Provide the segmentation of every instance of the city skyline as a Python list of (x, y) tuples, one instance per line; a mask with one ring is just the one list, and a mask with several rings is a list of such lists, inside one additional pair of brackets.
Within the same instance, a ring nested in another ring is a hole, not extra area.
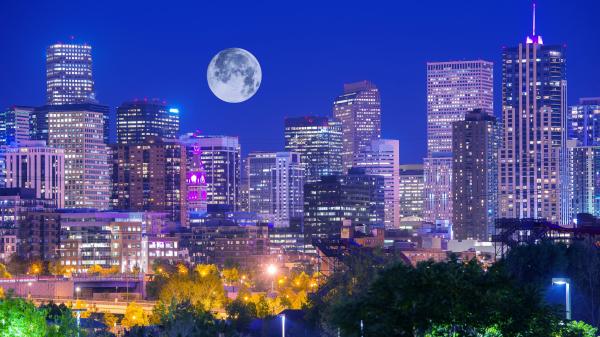
[[(186, 13), (168, 12), (177, 23), (167, 30), (158, 32), (148, 26), (141, 31), (133, 26), (137, 19), (130, 23), (123, 22), (123, 39), (108, 42), (99, 27), (104, 8), (90, 7), (91, 18), (83, 26), (76, 14), (84, 10), (77, 5), (65, 5), (64, 12), (56, 13), (53, 20), (60, 22), (38, 34), (14, 21), (21, 6), (13, 3), (1, 14), (5, 32), (20, 31), (19, 38), (28, 43), (15, 41), (12, 52), (0, 57), (1, 71), (10, 80), (0, 85), (0, 104), (4, 106), (19, 105), (39, 106), (45, 102), (44, 88), (45, 49), (59, 40), (68, 43), (70, 35), (75, 35), (75, 42), (86, 42), (93, 47), (95, 98), (101, 103), (110, 106), (113, 114), (116, 107), (126, 101), (136, 98), (160, 98), (181, 109), (182, 133), (202, 129), (204, 134), (223, 134), (240, 136), (244, 154), (254, 151), (275, 151), (283, 148), (283, 118), (307, 115), (330, 116), (331, 102), (338, 95), (341, 84), (370, 79), (380, 90), (382, 98), (382, 138), (400, 139), (401, 163), (417, 163), (425, 156), (425, 88), (421, 81), (425, 78), (425, 62), (482, 58), (495, 63), (495, 114), (499, 116), (501, 47), (519, 44), (530, 30), (531, 10), (528, 2), (511, 1), (485, 6), (439, 4), (429, 13), (436, 24), (425, 24), (404, 14), (396, 20), (378, 19), (380, 13), (398, 8), (382, 5), (359, 14), (370, 26), (362, 30), (347, 25), (348, 32), (341, 33), (334, 23), (349, 24), (342, 13), (333, 15), (329, 23), (323, 16), (334, 9), (326, 6), (320, 15), (300, 10), (296, 16), (281, 15), (273, 22), (282, 28), (280, 33), (253, 26), (241, 37), (232, 30), (201, 29), (210, 21), (200, 24), (192, 23)], [(572, 61), (569, 65), (569, 105), (575, 104), (579, 97), (594, 97), (600, 89), (600, 84), (592, 79), (599, 77), (600, 70), (588, 68), (595, 50), (600, 50), (600, 43), (594, 38), (599, 28), (560, 21), (563, 13), (585, 19), (598, 4), (567, 4), (556, 1), (545, 1), (538, 4), (538, 30), (553, 42), (566, 44), (568, 57)], [(220, 102), (210, 93), (203, 75), (210, 58), (216, 51), (229, 46), (247, 47), (256, 55), (264, 69), (263, 84), (254, 98), (241, 105), (231, 105)], [(27, 10), (42, 22), (41, 12), (55, 10), (42, 4), (34, 5)], [(308, 40), (301, 37), (300, 23), (310, 19), (316, 23), (307, 33)], [(343, 42), (352, 37), (359, 39), (364, 48), (346, 49)], [(266, 8), (260, 5), (255, 14), (279, 13), (284, 8)], [(342, 39), (329, 47), (325, 43), (337, 35)], [(276, 131), (269, 133), (255, 132), (262, 126)], [(510, 12), (512, 21), (504, 23), (502, 15)], [(3, 39), (9, 44), (16, 38), (7, 33)], [(284, 41), (284, 33), (294, 37), (294, 43)], [(236, 118), (240, 123), (225, 125), (228, 118)], [(334, 58), (336, 50), (344, 52), (344, 59)], [(157, 14), (150, 9), (141, 8), (154, 18)], [(419, 10), (421, 5), (413, 4), (406, 9)], [(306, 53), (307, 44), (313, 46), (312, 54)], [(275, 41), (275, 49), (266, 41)], [(314, 81), (315, 75), (326, 80)], [(235, 19), (246, 21), (237, 13)], [(318, 75), (311, 68), (320, 68)], [(163, 43), (171, 38), (171, 44)], [(162, 43), (146, 43), (155, 40)], [(257, 128), (245, 128), (249, 124)]]

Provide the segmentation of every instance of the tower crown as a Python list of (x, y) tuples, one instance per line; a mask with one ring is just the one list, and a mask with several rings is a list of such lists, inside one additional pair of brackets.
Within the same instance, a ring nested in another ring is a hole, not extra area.
[(526, 41), (527, 44), (537, 44), (542, 45), (543, 41), (541, 35), (536, 35), (536, 1), (534, 0), (532, 3), (533, 10), (532, 21), (532, 35), (527, 36)]

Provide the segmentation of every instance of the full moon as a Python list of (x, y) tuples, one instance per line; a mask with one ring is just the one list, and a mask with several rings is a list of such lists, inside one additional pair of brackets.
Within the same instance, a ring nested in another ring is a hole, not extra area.
[(239, 48), (230, 48), (221, 51), (212, 58), (207, 70), (207, 81), (210, 89), (216, 97), (224, 101), (230, 103), (238, 103), (246, 101), (256, 93), (261, 83), (262, 75), (260, 64), (256, 58), (249, 51)]

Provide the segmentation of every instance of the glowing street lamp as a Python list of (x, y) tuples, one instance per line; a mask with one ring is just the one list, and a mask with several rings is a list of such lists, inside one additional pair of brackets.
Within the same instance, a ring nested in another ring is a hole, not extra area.
[(81, 289), (80, 287), (76, 287), (75, 292), (76, 290), (76, 298), (78, 301), (79, 297), (79, 294), (81, 290)]
[(274, 290), (274, 278), (277, 273), (277, 268), (275, 265), (271, 264), (267, 267), (267, 273), (271, 278), (271, 290), (272, 294)]
[(555, 285), (565, 285), (566, 300), (565, 305), (565, 315), (567, 320), (571, 320), (571, 309), (570, 288), (570, 279), (568, 278), (552, 278), (552, 284)]
[(285, 324), (286, 318), (285, 314), (281, 314), (283, 315), (280, 315), (281, 319), (282, 329), (282, 337), (285, 337)]

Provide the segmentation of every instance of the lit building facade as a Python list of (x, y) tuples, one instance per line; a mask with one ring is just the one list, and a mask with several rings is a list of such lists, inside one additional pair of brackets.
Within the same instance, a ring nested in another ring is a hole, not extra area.
[(74, 105), (58, 106), (47, 114), (48, 128), (48, 143), (50, 147), (63, 149), (65, 156), (65, 208), (94, 208), (100, 210), (108, 209), (110, 197), (110, 171), (108, 149), (105, 136), (106, 119), (108, 115), (108, 107), (94, 104), (85, 104), (81, 105)]
[(566, 126), (566, 64), (565, 47), (561, 45), (544, 45), (541, 36), (535, 34), (535, 24), (533, 34), (516, 47), (504, 48), (502, 58), (502, 81), (503, 143), (500, 151), (499, 216), (505, 218), (542, 218), (554, 222), (561, 222), (561, 171), (565, 170), (564, 165)]
[(84, 272), (93, 265), (99, 265), (105, 268), (116, 266), (120, 272), (130, 272), (135, 268), (139, 268), (141, 272), (149, 272), (148, 242), (150, 238), (155, 237), (165, 225), (167, 219), (166, 214), (149, 212), (100, 212), (74, 211), (72, 212), (62, 212), (60, 218), (61, 228), (60, 249), (59, 247), (61, 265), (75, 272)]
[(239, 205), (239, 199), (241, 167), (241, 148), (239, 142), (238, 137), (224, 136), (207, 136), (191, 134), (186, 134), (179, 139), (188, 149), (188, 151), (195, 151), (196, 160), (188, 161), (188, 166), (192, 166), (193, 170), (203, 174), (204, 178), (198, 178), (198, 182), (204, 179), (206, 186), (200, 186), (201, 199), (204, 193), (201, 190), (205, 188), (206, 192), (206, 205), (211, 204), (225, 204), (232, 205), (236, 210)]
[(123, 210), (164, 212), (169, 215), (170, 220), (186, 226), (188, 213), (186, 195), (187, 188), (186, 183), (186, 148), (176, 140), (161, 139), (156, 137), (148, 137), (143, 144), (118, 144), (113, 146), (113, 182), (112, 201), (114, 209)]
[(425, 193), (424, 220), (428, 222), (450, 222), (452, 218), (452, 123), (463, 120), (467, 112), (476, 109), (481, 109), (488, 113), (493, 114), (493, 63), (482, 60), (469, 61), (427, 62), (427, 144), (428, 154), (424, 161), (424, 175)]
[(384, 177), (365, 174), (365, 170), (361, 168), (351, 168), (347, 175), (325, 176), (318, 182), (307, 183), (304, 187), (304, 233), (308, 239), (334, 237), (339, 237), (344, 221), (351, 221), (353, 226), (384, 226)]
[(30, 138), (30, 114), (34, 111), (34, 107), (18, 106), (13, 106), (0, 112), (0, 145), (9, 145), (13, 143), (17, 143), (31, 139)]
[(408, 164), (399, 166), (399, 206), (401, 223), (409, 222), (410, 223), (423, 221), (424, 189), (424, 169), (422, 164)]
[(384, 177), (384, 199), (385, 203), (384, 212), (384, 222), (386, 228), (399, 228), (400, 224), (399, 177), (400, 170), (399, 157), (399, 141), (388, 139), (378, 139), (371, 141), (370, 145), (361, 152), (357, 157), (355, 166), (364, 168), (367, 175), (378, 175)]
[(500, 140), (500, 133), (496, 118), (479, 109), (466, 114), (465, 121), (453, 122), (453, 149), (452, 184), (453, 214), (452, 221), (454, 238), (458, 240), (472, 239), (482, 241), (490, 241), (494, 230), (494, 223), (497, 217), (498, 193), (498, 151)]
[(568, 138), (576, 140), (579, 146), (595, 146), (600, 145), (600, 97), (595, 98), (581, 98), (578, 105), (571, 106), (569, 109), (568, 118)]
[(247, 159), (248, 177), (248, 189), (249, 211), (254, 212), (273, 222), (276, 227), (290, 227), (290, 221), (300, 221), (303, 215), (303, 198), (304, 168), (297, 153), (283, 152), (267, 153), (263, 152), (250, 153)]
[(122, 144), (139, 144), (144, 142), (147, 137), (157, 137), (165, 139), (177, 139), (179, 131), (179, 109), (173, 107), (167, 106), (165, 102), (154, 99), (155, 100), (137, 100), (124, 103), (118, 107), (116, 117), (117, 143)]
[(355, 165), (357, 156), (371, 146), (371, 141), (381, 138), (381, 107), (380, 94), (378, 88), (372, 83), (368, 81), (361, 81), (359, 82), (344, 84), (344, 93), (335, 99), (333, 105), (333, 117), (342, 123), (342, 138), (343, 146), (342, 159), (344, 170), (348, 169)]
[(322, 176), (334, 175), (343, 173), (342, 159), (341, 155), (342, 149), (342, 128), (340, 123), (327, 117), (309, 116), (302, 117), (285, 118), (285, 147), (286, 151), (300, 154), (300, 159), (306, 168), (305, 181), (310, 182), (319, 181)]
[(83, 44), (63, 43), (57, 43), (48, 47), (46, 51), (46, 89), (47, 103), (51, 105), (56, 105), (95, 102), (94, 89), (94, 82), (92, 74), (92, 63), (91, 46)]
[(44, 141), (22, 141), (17, 145), (0, 147), (0, 160), (5, 164), (5, 176), (4, 187), (9, 188), (26, 188), (34, 190), (37, 198), (42, 198), (52, 200), (57, 208), (63, 208), (65, 204), (65, 157), (63, 149), (47, 147)]
[(600, 218), (600, 146), (578, 146), (571, 141), (568, 141), (568, 175), (569, 179), (568, 183), (569, 187), (567, 217), (566, 222), (571, 223), (579, 213), (588, 213)]

